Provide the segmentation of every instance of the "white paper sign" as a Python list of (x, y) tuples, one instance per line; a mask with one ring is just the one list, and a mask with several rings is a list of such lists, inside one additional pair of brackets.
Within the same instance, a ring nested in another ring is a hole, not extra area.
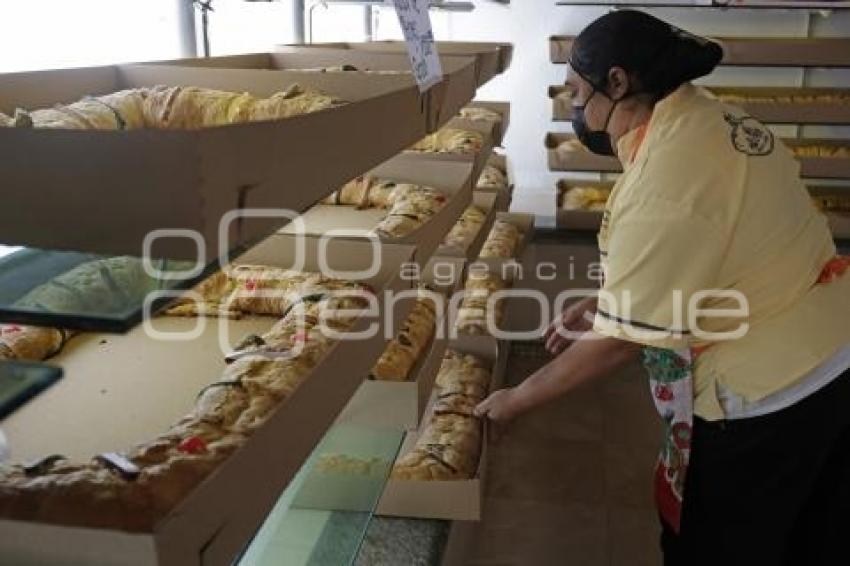
[(440, 61), (435, 44), (429, 14), (429, 7), (432, 0), (393, 0), (402, 30), (406, 41), (413, 74), (422, 93), (442, 80), (442, 71)]

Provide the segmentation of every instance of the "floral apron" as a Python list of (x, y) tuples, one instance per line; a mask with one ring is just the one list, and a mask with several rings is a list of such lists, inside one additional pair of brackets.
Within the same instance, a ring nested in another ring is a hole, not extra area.
[[(680, 529), (685, 481), (690, 455), (693, 420), (693, 363), (701, 350), (693, 349), (674, 350), (648, 347), (642, 349), (642, 362), (648, 373), (650, 388), (655, 405), (665, 424), (665, 437), (657, 463), (655, 474), (655, 495), (658, 512), (667, 525), (678, 533)], [(850, 256), (838, 256), (829, 261), (822, 269), (816, 284), (826, 284), (832, 282), (850, 269)]]
[[(647, 371), (654, 404), (665, 424), (664, 441), (657, 461), (654, 484), (657, 509), (664, 522), (677, 533), (680, 532), (685, 482), (690, 457), (693, 425), (694, 389), (693, 369), (695, 359), (706, 347), (674, 350), (646, 346), (642, 350), (642, 362)], [(829, 261), (823, 268), (816, 284), (829, 283), (850, 269), (850, 257), (838, 256)], [(636, 143), (628, 162), (633, 163), (637, 153), (645, 138), (648, 127), (644, 124), (638, 131)], [(607, 239), (607, 225), (611, 215), (606, 208), (600, 231), (600, 239)]]

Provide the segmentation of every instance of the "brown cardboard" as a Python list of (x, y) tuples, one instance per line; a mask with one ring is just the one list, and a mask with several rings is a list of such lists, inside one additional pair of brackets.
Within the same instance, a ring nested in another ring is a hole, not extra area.
[[(199, 231), (207, 245), (206, 259), (211, 262), (218, 250), (219, 220), (229, 211), (244, 208), (285, 208), (300, 212), (340, 185), (426, 135), (428, 112), (417, 89), (406, 76), (378, 76), (228, 69), (177, 68), (160, 65), (121, 65), (115, 66), (5, 74), (0, 77), (0, 111), (13, 112), (16, 107), (39, 108), (132, 87), (160, 85), (190, 85), (254, 93), (263, 97), (295, 82), (319, 88), (351, 102), (340, 107), (282, 120), (225, 126), (194, 131), (89, 131), (0, 129), (0, 151), (5, 156), (0, 182), (5, 189), (4, 206), (0, 208), (0, 242), (55, 249), (76, 249), (113, 254), (140, 255), (146, 234), (160, 228), (179, 228)], [(227, 235), (229, 246), (256, 241), (287, 221), (265, 219), (232, 226)], [(197, 257), (196, 243), (187, 237), (159, 239), (154, 254), (189, 259)], [(281, 189), (297, 185), (298, 191)], [(39, 221), (20, 221), (23, 216)]]
[[(512, 56), (512, 45), (500, 43), (464, 42), (453, 42), (439, 41), (435, 43), (442, 60), (455, 56), (474, 56), (476, 60), (476, 76), (478, 86), (482, 86), (497, 74), (504, 72), (509, 66)], [(376, 41), (374, 42), (352, 42), (320, 43), (297, 45), (298, 47), (313, 48), (340, 48), (383, 53), (407, 53), (407, 47), (404, 41)]]
[(620, 162), (614, 157), (602, 156), (581, 148), (576, 151), (562, 152), (556, 149), (561, 142), (577, 140), (576, 135), (564, 133), (547, 133), (544, 142), (548, 152), (548, 163), (550, 171), (593, 171), (618, 172), (622, 170)]
[(422, 281), (447, 298), (443, 310), (437, 315), (435, 336), (411, 372), (412, 379), (404, 382), (365, 380), (352, 398), (339, 418), (339, 422), (372, 427), (414, 430), (419, 426), (429, 398), (448, 343), (447, 334), (448, 305), (452, 296), (462, 286), (465, 264), (464, 259), (436, 257), (423, 269)]
[[(471, 161), (453, 161), (422, 160), (408, 154), (400, 154), (368, 172), (372, 176), (420, 184), (432, 187), (447, 196), (446, 203), (430, 220), (413, 232), (401, 238), (380, 238), (383, 243), (416, 245), (416, 260), (423, 266), (437, 249), (448, 232), (471, 201), (473, 177)], [(364, 233), (374, 228), (387, 211), (368, 209), (358, 210), (355, 206), (324, 205), (318, 204), (302, 214), (304, 233), (318, 235), (333, 229), (339, 230), (338, 235), (346, 237), (363, 237)], [(300, 223), (291, 223), (283, 228), (281, 233), (294, 234)]]
[(574, 39), (574, 36), (558, 36), (557, 35), (549, 37), (550, 56), (550, 63), (567, 63), (568, 61)]
[(463, 120), (458, 118), (454, 118), (447, 123), (445, 127), (450, 128), (456, 128), (480, 133), (483, 137), (483, 145), (480, 151), (474, 154), (435, 153), (412, 151), (404, 151), (405, 155), (415, 156), (421, 159), (430, 159), (438, 161), (450, 161), (471, 162), (474, 164), (471, 178), (475, 179), (474, 186), (481, 174), (493, 150), (493, 140), (491, 135), (493, 130), (492, 125), (486, 122)]
[(723, 44), (724, 54), (722, 64), (745, 66), (807, 66), (846, 67), (850, 66), (850, 37), (770, 38), (740, 37), (736, 38), (724, 37), (717, 39)]
[[(850, 158), (816, 157), (797, 158), (800, 163), (802, 177), (813, 178), (823, 178), (850, 179)], [(850, 148), (850, 141), (833, 139), (786, 139), (782, 141), (790, 147), (805, 145), (820, 145)]]
[(509, 126), (510, 120), (510, 102), (474, 101), (466, 105), (468, 107), (487, 109), (498, 113), (502, 117), (501, 122), (495, 123), (493, 134), (494, 145), (502, 146), (504, 138)]
[[(488, 432), (485, 422), (482, 438), (482, 448), (477, 473), (473, 478), (465, 480), (443, 481), (433, 481), (389, 480), (377, 507), (377, 514), (388, 516), (474, 521), (480, 520), (484, 485), (486, 480)], [(483, 339), (476, 337), (470, 340), (462, 337), (450, 344), (449, 348), (479, 356), (491, 362), (492, 372), (491, 389), (493, 383), (500, 383), (502, 379), (500, 366), (499, 345), (494, 339)], [(405, 438), (400, 451), (400, 456), (405, 454), (414, 446), (418, 436), (418, 432), (409, 432)]]
[(586, 230), (597, 231), (601, 222), (602, 216), (602, 211), (597, 211), (579, 210), (567, 209), (563, 207), (564, 194), (570, 189), (576, 186), (581, 186), (603, 188), (610, 189), (615, 184), (611, 182), (588, 181), (572, 179), (560, 179), (556, 185), (557, 189), (556, 200), (556, 224), (557, 228), (576, 230)]
[[(787, 123), (798, 124), (850, 124), (850, 104), (833, 104), (825, 102), (795, 103), (789, 102), (748, 102), (744, 103), (730, 102), (734, 106), (738, 106), (754, 117), (765, 123), (783, 124)], [(719, 96), (725, 94), (733, 94), (774, 97), (785, 96), (846, 96), (850, 93), (847, 89), (829, 88), (790, 88), (768, 87), (753, 88), (731, 87), (710, 87), (708, 90)]]
[[(548, 150), (548, 162), (550, 171), (581, 171), (622, 172), (622, 167), (617, 158), (597, 155), (584, 149), (568, 152), (560, 152), (556, 149), (561, 142), (577, 139), (573, 134), (557, 133), (547, 133), (545, 140), (545, 145)], [(842, 158), (808, 157), (798, 159), (801, 166), (801, 176), (805, 178), (827, 178), (850, 179), (850, 159)], [(784, 139), (783, 142), (790, 147), (797, 145), (817, 143), (827, 145), (838, 145), (847, 146), (846, 142), (840, 140), (792, 139)]]
[(573, 112), (572, 107), (571, 88), (565, 85), (553, 85), (548, 88), (548, 95), (552, 100), (552, 119), (555, 121), (567, 121), (572, 120)]
[[(73, 528), (20, 521), (0, 520), (0, 555), (16, 564), (157, 564), (178, 565), (230, 563), (259, 526), (282, 491), (355, 390), (383, 347), (383, 331), (370, 339), (337, 342), (309, 377), (249, 440), (193, 491), (150, 533), (127, 533), (102, 529)], [(2, 422), (16, 460), (55, 452), (81, 456), (128, 447), (161, 431), (192, 408), (198, 388), (217, 379), (224, 365), (216, 339), (217, 326), (229, 322), (212, 319), (200, 337), (188, 344), (157, 340), (145, 336), (141, 326), (124, 336), (89, 334), (76, 338), (54, 361), (66, 370), (64, 379)], [(377, 274), (365, 281), (375, 289), (379, 305), (384, 306), (383, 290), (399, 291), (410, 286), (399, 278), (399, 267), (412, 257), (413, 250), (405, 246), (384, 246)], [(275, 235), (240, 257), (238, 261), (292, 267), (296, 248), (292, 237)], [(365, 269), (371, 262), (371, 249), (364, 243), (336, 239), (328, 244), (328, 263), (336, 269)], [(196, 321), (185, 319), (156, 319), (155, 328), (185, 331)], [(306, 241), (305, 270), (316, 270), (317, 240)], [(372, 320), (361, 318), (351, 330), (364, 330), (372, 323), (383, 329), (383, 316)], [(258, 328), (259, 321), (240, 321), (239, 330)], [(270, 327), (275, 319), (267, 318), (262, 326)]]
[[(514, 257), (509, 259), (518, 260), (522, 255), (533, 234), (534, 228), (534, 215), (525, 213), (498, 212), (494, 220), (507, 222), (515, 226), (521, 233), (521, 238), (517, 244)], [(489, 258), (478, 258), (482, 261), (489, 261)]]
[[(413, 82), (408, 55), (399, 53), (375, 53), (343, 49), (323, 49), (280, 46), (274, 52), (204, 58), (193, 58), (156, 62), (161, 65), (215, 68), (233, 68), (296, 71), (306, 69), (317, 69), (330, 66), (353, 65), (358, 68), (374, 71), (398, 71), (409, 81)], [(470, 100), (474, 97), (477, 86), (475, 76), (475, 61), (473, 57), (449, 57), (443, 63), (443, 81), (425, 93), (426, 107), (430, 110), (428, 129), (433, 131), (453, 117)], [(334, 75), (347, 73), (330, 73)]]
[[(796, 38), (786, 37), (722, 37), (714, 38), (722, 44), (725, 53), (721, 65), (752, 66), (803, 66), (846, 67), (850, 66), (850, 39), (841, 37)], [(567, 63), (575, 36), (550, 36), (550, 62), (555, 63)]]
[[(850, 213), (844, 212), (834, 212), (828, 211), (823, 213), (825, 214), (829, 223), (833, 236), (840, 239), (850, 238)], [(807, 187), (810, 193), (814, 196), (818, 196), (844, 194), (850, 194), (850, 187), (840, 186), (833, 186), (811, 185)]]
[(495, 192), (480, 191), (474, 191), (473, 196), (472, 205), (476, 206), (485, 212), (485, 219), (483, 223), (475, 234), (471, 234), (461, 247), (449, 246), (443, 243), (436, 252), (436, 256), (462, 258), (469, 260), (473, 260), (477, 257), (484, 242), (491, 229), (496, 215), (495, 206), (497, 195)]
[[(824, 102), (795, 103), (789, 102), (730, 102), (734, 106), (738, 106), (754, 117), (765, 123), (782, 124), (825, 124), (829, 125), (850, 123), (850, 104), (835, 104)], [(738, 87), (707, 87), (709, 91), (717, 95), (734, 94), (765, 97), (836, 95), (848, 95), (847, 89), (827, 88)], [(553, 121), (568, 121), (572, 119), (573, 113), (569, 87), (559, 85), (549, 86), (549, 95), (552, 99)]]
[(508, 181), (508, 186), (504, 188), (486, 188), (474, 187), (474, 191), (488, 193), (496, 195), (496, 200), (493, 208), (499, 211), (507, 211), (510, 207), (514, 187), (513, 180), (514, 179), (513, 170), (505, 154), (494, 151), (490, 156), (486, 164), (495, 166), (505, 173)]

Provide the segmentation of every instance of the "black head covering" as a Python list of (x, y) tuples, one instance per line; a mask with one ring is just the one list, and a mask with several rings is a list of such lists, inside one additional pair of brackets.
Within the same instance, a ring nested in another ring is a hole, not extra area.
[(607, 86), (609, 69), (616, 66), (623, 68), (637, 84), (632, 87), (633, 92), (638, 91), (654, 95), (656, 101), (662, 98), (686, 82), (708, 74), (714, 69), (723, 57), (723, 51), (719, 44), (709, 40), (689, 33), (643, 12), (632, 10), (618, 10), (604, 15), (587, 26), (578, 36), (574, 42), (570, 58), (570, 67), (598, 90), (604, 90)]

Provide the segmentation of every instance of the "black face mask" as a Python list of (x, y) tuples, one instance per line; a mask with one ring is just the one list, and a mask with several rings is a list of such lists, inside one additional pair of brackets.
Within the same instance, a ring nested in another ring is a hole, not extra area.
[(586, 122), (585, 111), (586, 106), (597, 92), (607, 96), (603, 91), (599, 91), (594, 87), (592, 92), (583, 105), (572, 107), (573, 113), (572, 125), (575, 133), (581, 143), (592, 152), (599, 155), (614, 156), (615, 154), (610, 134), (607, 132), (607, 128), (617, 104), (619, 100), (615, 101), (610, 110), (607, 116), (602, 130), (590, 130)]

